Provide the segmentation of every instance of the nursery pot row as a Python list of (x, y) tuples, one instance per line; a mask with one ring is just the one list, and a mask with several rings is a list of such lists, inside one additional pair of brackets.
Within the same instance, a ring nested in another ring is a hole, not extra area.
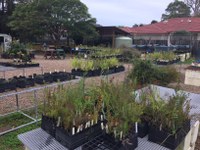
[(106, 75), (116, 73), (121, 72), (125, 70), (124, 66), (118, 66), (114, 67), (110, 67), (112, 68), (101, 70), (103, 69), (97, 69), (93, 70), (85, 71), (81, 69), (72, 69), (72, 71), (71, 71), (73, 75), (78, 76), (83, 76), (90, 77), (95, 76)]
[(51, 135), (51, 136), (55, 137), (58, 142), (69, 149), (70, 150), (72, 150), (95, 138), (97, 136), (101, 134), (102, 134), (101, 123), (100, 121), (95, 124), (90, 126), (91, 127), (86, 128), (79, 132), (72, 135), (72, 133), (62, 127), (59, 126), (59, 127), (56, 126), (56, 122), (55, 119), (48, 117), (43, 115), (42, 118), (42, 123), (41, 128)]

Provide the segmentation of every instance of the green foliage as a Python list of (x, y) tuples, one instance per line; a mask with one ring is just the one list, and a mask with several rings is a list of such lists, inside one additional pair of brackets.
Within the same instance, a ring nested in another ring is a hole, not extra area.
[(148, 53), (148, 57), (152, 60), (167, 60), (171, 61), (176, 59), (178, 57), (174, 54), (175, 53), (171, 51), (169, 52), (156, 52), (149, 54)]
[(84, 4), (78, 0), (41, 0), (37, 1), (35, 0), (25, 4), (18, 4), (15, 10), (10, 18), (9, 26), (20, 35), (23, 40), (27, 40), (28, 37), (30, 40), (37, 37), (38, 38), (42, 36), (49, 35), (53, 41), (58, 42), (60, 39), (61, 35), (65, 35), (67, 30), (68, 35), (76, 40), (76, 37), (88, 40), (97, 35), (94, 27), (96, 20), (88, 13), (88, 9), (85, 4)]
[(191, 13), (190, 9), (183, 1), (175, 0), (175, 1), (170, 3), (167, 7), (165, 11), (167, 12), (164, 14), (162, 14), (162, 20), (165, 20), (173, 18), (177, 18), (188, 17), (190, 16), (190, 11)]
[(58, 119), (60, 116), (61, 123), (64, 127), (64, 128), (69, 130), (72, 129), (73, 125), (77, 126), (77, 129), (79, 125), (84, 124), (88, 121), (90, 121), (93, 117), (95, 122), (97, 119), (97, 115), (98, 109), (95, 108), (95, 100), (92, 95), (86, 93), (91, 90), (89, 89), (85, 89), (84, 82), (85, 81), (81, 81), (78, 85), (74, 85), (69, 87), (61, 87), (52, 92), (48, 90), (45, 93), (46, 97), (46, 101), (47, 101), (44, 107), (44, 114), (53, 118)]
[(144, 96), (140, 99), (144, 107), (144, 112), (150, 119), (149, 121), (151, 125), (155, 126), (161, 130), (164, 130), (172, 134), (175, 134), (178, 129), (180, 129), (189, 118), (190, 107), (188, 97), (188, 95), (182, 92), (175, 92), (175, 94), (169, 97), (170, 98), (166, 101), (160, 97), (155, 88), (149, 88), (148, 91), (142, 91), (145, 92), (140, 95)]
[(88, 71), (93, 69), (94, 68), (94, 64), (93, 60), (85, 60), (81, 62), (81, 69), (85, 71)]
[(117, 84), (111, 83), (113, 82), (108, 82), (102, 81), (100, 87), (98, 88), (99, 94), (103, 101), (103, 113), (108, 122), (107, 121), (108, 128), (108, 132), (113, 134), (116, 130), (117, 136), (116, 134), (117, 138), (119, 138), (119, 134), (122, 130), (123, 134), (123, 137), (125, 137), (131, 129), (134, 122), (139, 122), (140, 120), (140, 116), (142, 113), (142, 106), (135, 102), (134, 96), (132, 94), (132, 89), (131, 85), (123, 83)]
[(80, 59), (76, 58), (75, 57), (72, 61), (72, 67), (77, 69), (82, 67), (81, 66), (82, 61)]
[[(14, 131), (2, 136), (0, 136), (0, 150), (19, 150), (23, 149), (23, 146), (20, 140), (16, 137), (20, 134), (24, 133), (28, 131), (30, 131), (39, 127), (40, 127), (40, 123), (36, 124), (33, 124), (23, 128), (19, 129), (16, 131)], [(17, 122), (17, 120), (14, 121)]]
[(114, 67), (118, 65), (119, 64), (118, 59), (113, 57), (113, 58), (108, 59), (109, 65), (109, 67)]
[(72, 61), (72, 67), (77, 69), (79, 68), (85, 71), (88, 71), (93, 69), (97, 69), (102, 68), (100, 69), (105, 70), (111, 67), (118, 66), (119, 64), (119, 62), (117, 58), (102, 59), (92, 60), (87, 59), (89, 60), (87, 60), (75, 58)]
[(152, 63), (148, 60), (143, 60), (145, 61), (140, 60), (136, 60), (134, 63), (134, 67), (131, 72), (130, 71), (129, 77), (132, 81), (136, 80), (137, 82), (138, 83), (143, 85), (145, 84), (152, 83), (154, 79), (154, 77), (156, 73), (154, 68), (155, 68)]
[(140, 57), (141, 55), (141, 54), (137, 49), (129, 48), (124, 48), (122, 49), (123, 61), (127, 62), (131, 62), (134, 60), (132, 59), (136, 59)]
[(134, 66), (130, 73), (129, 73), (128, 77), (133, 81), (137, 80), (136, 81), (137, 83), (141, 85), (145, 85), (150, 83), (153, 84), (166, 85), (170, 83), (170, 82), (174, 82), (178, 80), (179, 78), (179, 74), (176, 70), (175, 68), (171, 67), (160, 67), (153, 65), (151, 61), (149, 60), (138, 60), (134, 62)]

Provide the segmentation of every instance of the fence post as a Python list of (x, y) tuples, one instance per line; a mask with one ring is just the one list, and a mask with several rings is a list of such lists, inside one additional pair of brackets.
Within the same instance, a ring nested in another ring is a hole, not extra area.
[[(19, 111), (19, 103), (18, 99), (19, 101), (18, 94), (14, 95), (16, 96), (16, 101), (17, 111)], [(16, 92), (18, 91), (16, 90), (15, 90)]]
[(5, 71), (3, 71), (3, 77), (5, 80)]
[(37, 125), (38, 115), (38, 103), (37, 99), (36, 90), (34, 90), (34, 99), (35, 109), (35, 113), (36, 123)]
[(23, 76), (25, 76), (25, 68), (23, 68)]
[(43, 67), (41, 67), (41, 71), (43, 75), (44, 74)]

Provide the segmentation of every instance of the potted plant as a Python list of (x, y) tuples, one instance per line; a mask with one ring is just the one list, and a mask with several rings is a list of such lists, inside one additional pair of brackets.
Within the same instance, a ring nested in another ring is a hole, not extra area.
[[(56, 119), (55, 136), (56, 140), (69, 149), (74, 149), (76, 148), (100, 134), (102, 131), (101, 126), (101, 122), (98, 121), (98, 114), (99, 110), (95, 107), (95, 100), (92, 94), (89, 92), (86, 93), (83, 82), (80, 83), (80, 84), (65, 88), (63, 87), (58, 89), (51, 94), (46, 95), (50, 101), (50, 105), (46, 105), (50, 113), (51, 114), (47, 113), (48, 114), (46, 115)], [(88, 92), (90, 89), (87, 89)]]
[(150, 118), (149, 125), (149, 136), (148, 140), (162, 145), (168, 148), (172, 149), (176, 149), (176, 148), (182, 141), (190, 129), (190, 123), (189, 114), (190, 108), (188, 98), (186, 94), (184, 93), (177, 92), (172, 96), (169, 97), (168, 101), (163, 100), (158, 94), (155, 90), (150, 89), (149, 92), (146, 91), (147, 94), (146, 105), (144, 112), (146, 112)]
[(80, 68), (81, 68), (81, 60), (77, 58), (74, 58), (72, 61), (72, 66), (73, 68), (71, 72), (72, 72), (72, 74), (79, 76), (81, 76), (83, 72), (82, 72)]
[(101, 87), (100, 88), (101, 94), (103, 101), (104, 106), (103, 113), (106, 120), (106, 121), (103, 128), (104, 128), (106, 134), (104, 136), (109, 139), (121, 148), (128, 149), (134, 149), (136, 148), (138, 144), (137, 135), (138, 130), (136, 122), (140, 121), (140, 116), (142, 113), (142, 106), (137, 103), (136, 103), (132, 94), (132, 89), (130, 85), (124, 84), (116, 84), (103, 82)]
[(98, 59), (98, 60), (93, 61), (93, 76), (100, 76), (101, 74), (101, 70), (100, 66), (101, 60)]
[(82, 61), (81, 66), (81, 70), (83, 70), (83, 76), (88, 76), (89, 77), (93, 76), (93, 70), (92, 72), (93, 66), (93, 60), (84, 60), (86, 61)]

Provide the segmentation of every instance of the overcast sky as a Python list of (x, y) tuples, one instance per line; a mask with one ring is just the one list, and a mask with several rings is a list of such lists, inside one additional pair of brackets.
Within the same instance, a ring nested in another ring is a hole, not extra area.
[(135, 24), (139, 24), (143, 23), (144, 24), (148, 24), (153, 20), (161, 21), (162, 12), (163, 14), (169, 3), (175, 1), (173, 0), (80, 0), (89, 8), (89, 12), (92, 16), (93, 17), (97, 19), (97, 23), (102, 25), (105, 26), (113, 26), (111, 25), (117, 26), (121, 25), (126, 26), (131, 26)]

